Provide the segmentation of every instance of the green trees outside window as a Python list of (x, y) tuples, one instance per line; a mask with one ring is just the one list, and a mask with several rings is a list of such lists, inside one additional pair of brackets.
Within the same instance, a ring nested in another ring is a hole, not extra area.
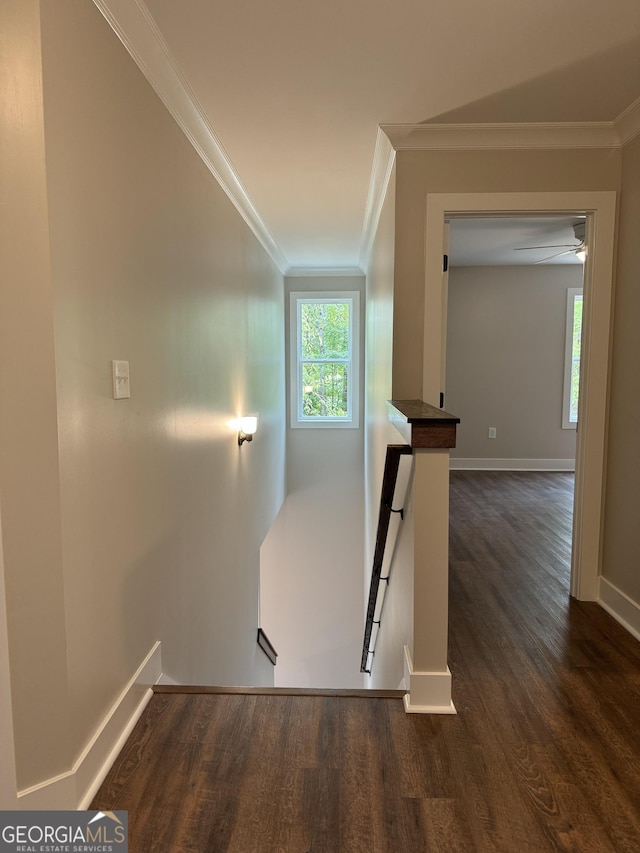
[(567, 293), (567, 308), (565, 352), (564, 384), (562, 426), (565, 429), (575, 429), (578, 422), (579, 394), (580, 390), (580, 367), (583, 307), (583, 288), (568, 288)]
[(350, 304), (346, 302), (300, 302), (300, 363), (302, 374), (302, 412), (304, 417), (345, 418), (349, 416), (350, 320)]
[(576, 424), (578, 420), (578, 409), (580, 377), (581, 341), (582, 329), (582, 320), (583, 298), (582, 294), (576, 294), (573, 301), (573, 309), (572, 340), (571, 344), (572, 350), (571, 373), (570, 408), (569, 421)]
[(310, 292), (291, 292), (291, 348), (291, 426), (296, 427), (358, 427), (359, 319), (359, 293), (355, 291)]

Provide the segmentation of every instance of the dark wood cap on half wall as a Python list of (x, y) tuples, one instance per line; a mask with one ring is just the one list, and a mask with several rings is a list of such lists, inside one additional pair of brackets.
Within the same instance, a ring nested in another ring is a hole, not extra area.
[(395, 426), (408, 444), (413, 448), (422, 449), (426, 448), (441, 449), (454, 448), (456, 444), (456, 425), (460, 422), (460, 418), (430, 404), (418, 399), (412, 400), (393, 400), (387, 401), (390, 422)]

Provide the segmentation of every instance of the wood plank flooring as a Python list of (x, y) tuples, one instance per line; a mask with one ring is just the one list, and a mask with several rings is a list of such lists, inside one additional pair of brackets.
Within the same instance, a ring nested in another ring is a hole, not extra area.
[(568, 601), (572, 475), (454, 472), (451, 487), (451, 586), (450, 661), (458, 716), (405, 716), (400, 699), (301, 695), (155, 695), (92, 804), (92, 808), (129, 810), (131, 853), (362, 853), (463, 853), (467, 851), (617, 853), (640, 851), (640, 645), (596, 605)]

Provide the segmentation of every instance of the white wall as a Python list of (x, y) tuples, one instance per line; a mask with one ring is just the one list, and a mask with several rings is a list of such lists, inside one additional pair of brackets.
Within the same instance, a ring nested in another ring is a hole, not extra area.
[[(366, 375), (365, 457), (366, 523), (364, 578), (365, 606), (368, 598), (380, 503), (380, 499), (387, 444), (402, 444), (403, 439), (389, 421), (386, 401), (393, 397), (392, 385), (393, 319), (394, 311), (395, 169), (388, 187), (376, 233), (367, 274)], [(411, 505), (406, 502), (404, 522), (395, 514), (391, 517), (383, 574), (392, 576), (389, 586), (383, 590), (385, 597), (382, 624), (375, 638), (375, 656), (367, 683), (370, 688), (397, 689), (404, 676), (403, 648), (412, 635), (413, 621), (413, 518)], [(401, 470), (411, 470), (411, 459), (401, 459)], [(402, 502), (403, 487), (399, 483), (399, 495), (394, 506)]]
[[(18, 4), (0, 4), (0, 183), (3, 189), (0, 210), (0, 459), (1, 526), (7, 608), (7, 638), (10, 653), (13, 721), (20, 779), (24, 781), (59, 772), (69, 753), (68, 707), (60, 508), (53, 316), (44, 139), (39, 4), (34, 0)], [(51, 704), (45, 715), (40, 708), (43, 693)]]
[[(450, 269), (449, 285), (446, 393), (446, 408), (462, 419), (457, 431), (457, 446), (451, 453), (452, 459), (571, 460), (575, 458), (576, 431), (562, 429), (562, 417), (567, 289), (582, 286), (582, 265), (577, 265), (459, 267)], [(490, 425), (497, 429), (497, 439), (487, 438)]]
[(640, 398), (637, 392), (640, 340), (637, 323), (640, 312), (640, 290), (638, 286), (638, 270), (637, 249), (640, 224), (640, 137), (636, 138), (624, 148), (615, 300), (614, 335), (612, 358), (611, 395), (606, 486), (606, 507), (604, 523), (603, 578), (613, 587), (608, 590), (610, 602), (640, 636), (640, 576), (638, 555), (640, 551), (640, 526), (638, 522), (638, 492), (640, 488)]
[(398, 433), (390, 426), (386, 401), (392, 398), (393, 307), (394, 297), (395, 184), (395, 169), (391, 176), (372, 249), (367, 275), (366, 336), (365, 359), (365, 483), (366, 505), (365, 579), (368, 586), (375, 543), (376, 531), (386, 449), (386, 445), (398, 441)]
[[(589, 190), (615, 190), (619, 189), (621, 156), (620, 150), (601, 149), (507, 150), (500, 150), (398, 151), (396, 161), (396, 239), (395, 248), (393, 388), (396, 399), (410, 399), (422, 396), (423, 380), (426, 200), (429, 193), (562, 192)], [(437, 406), (438, 400), (429, 401)]]
[[(0, 90), (6, 156), (0, 154), (0, 169), (15, 205), (0, 205), (2, 251), (0, 475), (3, 546), (17, 784), (22, 790), (68, 772), (156, 641), (161, 640), (165, 672), (178, 682), (214, 684), (272, 684), (274, 670), (257, 646), (259, 547), (281, 505), (285, 489), (284, 298), (282, 277), (174, 122), (94, 5), (80, 0), (26, 2), (2, 5), (2, 35), (8, 46), (10, 84)], [(132, 399), (114, 401), (111, 396), (110, 359), (130, 360)], [(260, 429), (253, 443), (240, 448), (227, 420), (247, 411), (260, 413)]]
[[(363, 687), (363, 677), (359, 671), (363, 627), (362, 606), (362, 577), (364, 526), (362, 380), (364, 370), (362, 365), (360, 389), (361, 426), (357, 429), (312, 428), (304, 429), (287, 428), (287, 499), (261, 551), (261, 625), (279, 653), (274, 679), (277, 686), (348, 688)], [(292, 291), (341, 291), (358, 290), (361, 294), (361, 311), (364, 318), (364, 277), (292, 277), (285, 280), (287, 296)], [(364, 323), (361, 319), (361, 348), (364, 340)]]

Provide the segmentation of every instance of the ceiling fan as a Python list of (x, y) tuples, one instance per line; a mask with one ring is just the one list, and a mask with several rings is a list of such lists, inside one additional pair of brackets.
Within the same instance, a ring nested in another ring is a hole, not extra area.
[(578, 241), (578, 245), (570, 244), (563, 244), (523, 247), (516, 247), (513, 251), (522, 251), (558, 248), (563, 250), (534, 262), (534, 265), (543, 263), (554, 258), (573, 253), (584, 263), (586, 255), (586, 246), (585, 242), (586, 226), (586, 221), (580, 221), (573, 224), (574, 237)]

